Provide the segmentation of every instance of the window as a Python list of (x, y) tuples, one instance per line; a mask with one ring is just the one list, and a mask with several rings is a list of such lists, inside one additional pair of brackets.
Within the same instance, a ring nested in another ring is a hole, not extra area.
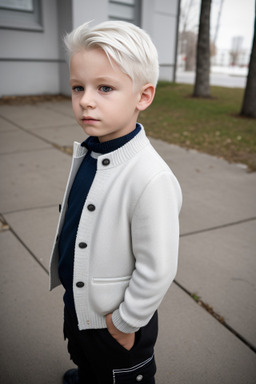
[(8, 29), (29, 30), (42, 31), (43, 29), (42, 25), (41, 0), (0, 0), (0, 28)]
[(0, 0), (0, 7), (2, 8), (18, 10), (33, 11), (33, 1), (31, 0)]
[(135, 24), (136, 25), (140, 26), (141, 22), (140, 20), (141, 1), (139, 0), (110, 0), (109, 3), (109, 19), (112, 20), (122, 20), (130, 22)]

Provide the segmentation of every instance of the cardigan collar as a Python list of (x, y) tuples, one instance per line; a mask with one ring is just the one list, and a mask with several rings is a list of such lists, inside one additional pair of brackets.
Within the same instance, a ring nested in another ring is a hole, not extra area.
[[(137, 135), (121, 147), (116, 150), (109, 153), (100, 155), (97, 161), (97, 169), (108, 169), (119, 165), (130, 160), (131, 159), (146, 146), (149, 145), (149, 141), (146, 136), (144, 128), (142, 124), (138, 124), (141, 128)], [(88, 151), (88, 149), (82, 146), (79, 142), (74, 142), (73, 153), (73, 158), (84, 157)]]
[(90, 151), (97, 152), (95, 153), (102, 154), (106, 154), (116, 150), (120, 148), (137, 135), (141, 129), (141, 128), (140, 124), (136, 124), (136, 128), (131, 132), (121, 137), (111, 140), (104, 142), (100, 142), (98, 138), (99, 137), (95, 137), (91, 136), (86, 139), (81, 145), (81, 146), (85, 147)]

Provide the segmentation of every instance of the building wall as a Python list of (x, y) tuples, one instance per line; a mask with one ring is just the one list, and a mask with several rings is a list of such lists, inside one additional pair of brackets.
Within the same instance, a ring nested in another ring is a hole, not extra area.
[(177, 28), (179, 9), (179, 0), (149, 0), (142, 3), (142, 21), (141, 25), (150, 35), (157, 48), (159, 56), (160, 72), (160, 80), (174, 81), (175, 71), (176, 50)]
[(41, 14), (42, 24), (42, 29), (37, 30), (33, 29), (26, 29), (26, 25), (19, 27), (17, 19), (17, 26), (15, 26), (15, 19), (12, 27), (3, 27), (0, 21), (0, 95), (12, 95), (54, 93), (58, 93), (59, 89), (59, 54), (57, 1), (55, 0), (46, 0), (42, 2)]
[(54, 92), (66, 95), (70, 95), (69, 76), (69, 70), (64, 49), (63, 38), (67, 32), (70, 32), (73, 28), (73, 23), (72, 19), (73, 17), (72, 2), (69, 0), (57, 0), (58, 22), (58, 38), (59, 60), (59, 67), (58, 65), (59, 71), (58, 75), (59, 81), (59, 86), (58, 91)]
[(92, 21), (92, 25), (108, 20), (108, 10), (109, 0), (100, 0), (96, 1), (86, 0), (72, 0), (73, 18), (73, 29), (87, 21)]
[[(65, 54), (62, 40), (65, 33), (86, 21), (92, 21), (93, 25), (111, 18), (109, 0), (37, 0), (41, 5), (40, 17), (41, 21), (41, 27), (37, 29), (15, 26), (15, 19), (13, 26), (9, 27), (3, 24), (3, 10), (0, 9), (0, 96), (5, 95), (48, 94), (69, 94), (68, 73), (68, 66), (65, 60)], [(160, 79), (172, 81), (174, 77), (176, 50), (176, 35), (178, 16), (179, 0), (136, 0), (140, 5), (140, 26), (150, 34), (158, 50), (160, 66)]]

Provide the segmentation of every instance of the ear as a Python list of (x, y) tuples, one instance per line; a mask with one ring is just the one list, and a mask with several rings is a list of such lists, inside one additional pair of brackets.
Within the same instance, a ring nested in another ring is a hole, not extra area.
[(155, 92), (155, 87), (150, 83), (148, 83), (141, 88), (139, 92), (139, 100), (137, 104), (137, 109), (140, 111), (142, 111), (149, 107), (152, 102), (154, 98)]

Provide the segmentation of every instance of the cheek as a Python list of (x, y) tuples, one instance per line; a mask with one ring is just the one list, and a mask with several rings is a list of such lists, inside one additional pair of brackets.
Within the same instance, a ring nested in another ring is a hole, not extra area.
[(75, 114), (78, 113), (79, 109), (79, 104), (78, 100), (74, 99), (73, 101), (72, 99), (72, 107)]

